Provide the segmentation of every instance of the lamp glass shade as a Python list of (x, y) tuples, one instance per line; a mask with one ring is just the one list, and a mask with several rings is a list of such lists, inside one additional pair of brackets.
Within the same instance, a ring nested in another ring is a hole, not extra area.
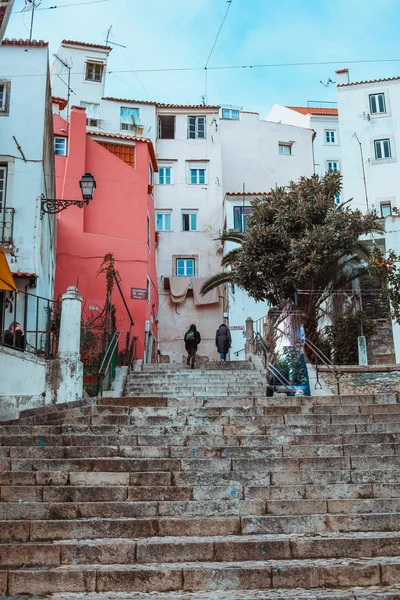
[(85, 173), (80, 181), (80, 186), (83, 200), (89, 201), (93, 198), (95, 189), (96, 187), (96, 183), (94, 177), (89, 173)]

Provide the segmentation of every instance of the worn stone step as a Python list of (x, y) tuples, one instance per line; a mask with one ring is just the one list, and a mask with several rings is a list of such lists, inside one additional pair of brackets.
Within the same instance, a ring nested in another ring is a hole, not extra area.
[(396, 584), (400, 566), (399, 559), (388, 557), (342, 561), (341, 559), (319, 560), (280, 561), (278, 569), (275, 561), (249, 561), (238, 563), (171, 563), (132, 565), (65, 566), (46, 570), (34, 569), (10, 570), (8, 574), (8, 593), (11, 595), (28, 593), (33, 594), (49, 594), (57, 592), (148, 592), (217, 590), (257, 589), (264, 590), (268, 589), (297, 588), (301, 585), (303, 589), (331, 587), (347, 588), (353, 586), (355, 580), (361, 586), (374, 586)]

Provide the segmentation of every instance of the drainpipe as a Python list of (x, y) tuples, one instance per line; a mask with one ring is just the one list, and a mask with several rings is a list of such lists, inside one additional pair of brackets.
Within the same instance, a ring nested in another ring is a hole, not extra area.
[(354, 135), (359, 145), (361, 161), (363, 177), (366, 205), (368, 212), (369, 210), (369, 205), (368, 198), (367, 185), (365, 171), (363, 155), (362, 145), (356, 133), (354, 131)]

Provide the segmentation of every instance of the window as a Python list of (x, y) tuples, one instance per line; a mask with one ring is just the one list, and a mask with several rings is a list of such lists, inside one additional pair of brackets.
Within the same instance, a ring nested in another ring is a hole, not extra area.
[(340, 204), (341, 200), (341, 196), (340, 192), (337, 192), (335, 195), (335, 202), (336, 204)]
[(391, 216), (392, 212), (391, 202), (382, 202), (380, 205), (380, 211), (381, 217)]
[(382, 139), (380, 140), (375, 140), (374, 142), (375, 154), (375, 159), (378, 160), (389, 158), (391, 158), (391, 147), (390, 140), (388, 139)]
[(229, 109), (223, 108), (222, 111), (222, 118), (224, 119), (239, 120), (239, 110), (233, 109)]
[(9, 111), (9, 107), (10, 87), (10, 82), (6, 82), (2, 81), (4, 82), (0, 82), (0, 115), (7, 115)]
[(7, 173), (7, 166), (5, 165), (0, 165), (0, 209), (5, 206), (6, 195)]
[(188, 138), (193, 139), (204, 139), (206, 136), (206, 120), (205, 116), (198, 116), (194, 117), (188, 117)]
[(195, 275), (195, 260), (191, 258), (192, 259), (182, 258), (178, 258), (176, 261), (176, 277), (189, 277)]
[(149, 251), (151, 248), (150, 236), (151, 230), (151, 224), (150, 217), (151, 216), (147, 215), (147, 243)]
[(55, 137), (54, 140), (54, 151), (56, 155), (65, 156), (67, 155), (67, 138), (65, 137)]
[(169, 212), (157, 212), (156, 215), (156, 231), (171, 231), (171, 213)]
[(186, 211), (182, 211), (182, 231), (197, 231), (197, 211), (192, 211), (184, 210)]
[(139, 108), (134, 108), (120, 107), (120, 126), (121, 130), (125, 130), (132, 131), (136, 130), (136, 127), (139, 123)]
[(160, 115), (158, 118), (158, 137), (161, 139), (175, 139), (175, 115)]
[(376, 94), (372, 94), (369, 96), (370, 112), (372, 114), (379, 114), (386, 113), (386, 106), (385, 97), (384, 93), (380, 93)]
[(325, 142), (333, 144), (336, 143), (336, 131), (334, 130), (325, 130)]
[(158, 183), (161, 185), (170, 185), (172, 182), (172, 176), (171, 178), (172, 172), (172, 168), (170, 167), (159, 167), (158, 176)]
[(202, 168), (194, 168), (196, 169), (191, 168), (190, 171), (190, 178), (189, 180), (190, 184), (205, 184), (206, 182), (206, 169)]
[(234, 229), (243, 233), (247, 232), (247, 225), (248, 219), (252, 213), (252, 207), (233, 207), (234, 217)]
[(288, 143), (279, 143), (279, 154), (286, 155), (291, 155), (292, 153), (292, 145)]
[(328, 160), (326, 164), (327, 166), (327, 170), (330, 171), (336, 172), (340, 170), (339, 167), (339, 161), (337, 160)]
[(148, 275), (147, 279), (146, 292), (146, 299), (148, 303), (150, 303), (151, 291), (151, 281)]
[(100, 124), (100, 118), (99, 113), (100, 105), (98, 104), (85, 102), (81, 101), (80, 104), (81, 107), (85, 108), (86, 112), (86, 124), (89, 126), (98, 127)]
[(154, 178), (154, 174), (152, 166), (149, 161), (149, 174), (148, 172), (149, 182), (148, 180), (149, 185), (153, 185)]
[(88, 81), (97, 82), (101, 82), (102, 80), (103, 71), (104, 67), (104, 64), (95, 62), (87, 62), (86, 65), (86, 70), (85, 79)]

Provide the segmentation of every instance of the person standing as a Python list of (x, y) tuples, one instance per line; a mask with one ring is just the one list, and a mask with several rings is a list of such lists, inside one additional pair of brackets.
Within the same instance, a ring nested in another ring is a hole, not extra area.
[(20, 323), (16, 322), (11, 322), (8, 328), (4, 334), (4, 345), (15, 348), (24, 352), (25, 348), (25, 334), (21, 327)]
[(218, 351), (220, 354), (221, 361), (226, 361), (226, 357), (231, 346), (232, 342), (230, 331), (228, 327), (224, 324), (221, 324), (216, 333), (215, 343)]
[(194, 324), (192, 324), (189, 329), (186, 333), (184, 337), (185, 345), (186, 350), (188, 354), (186, 362), (189, 367), (190, 364), (191, 369), (194, 369), (195, 358), (199, 343), (201, 342), (201, 336)]

